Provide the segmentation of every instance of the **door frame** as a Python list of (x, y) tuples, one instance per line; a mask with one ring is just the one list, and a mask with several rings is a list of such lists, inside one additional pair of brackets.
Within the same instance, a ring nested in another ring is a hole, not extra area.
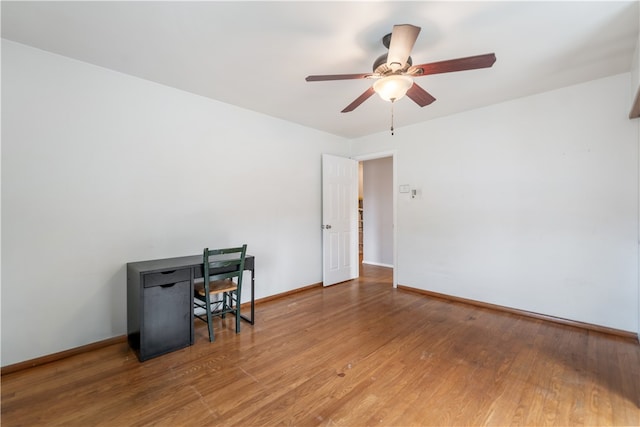
[(393, 193), (392, 197), (393, 203), (393, 228), (392, 232), (393, 236), (392, 240), (393, 244), (393, 288), (397, 288), (398, 283), (397, 278), (398, 263), (397, 262), (397, 182), (397, 150), (386, 151), (366, 154), (350, 157), (359, 162), (364, 161), (390, 157), (392, 158), (392, 183)]

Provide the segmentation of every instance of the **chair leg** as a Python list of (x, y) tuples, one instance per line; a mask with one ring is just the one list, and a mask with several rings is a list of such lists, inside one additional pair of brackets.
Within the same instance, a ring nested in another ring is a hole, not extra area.
[[(234, 315), (235, 313), (236, 327), (236, 334), (240, 333), (240, 322), (241, 318), (240, 313), (240, 305), (239, 296), (236, 292), (235, 308)], [(231, 295), (230, 298), (231, 300)]]
[(225, 319), (226, 317), (226, 312), (228, 309), (227, 296), (227, 292), (224, 292), (222, 295), (222, 313), (221, 318)]
[(213, 322), (211, 308), (211, 298), (209, 294), (207, 292), (206, 297), (206, 304), (207, 322), (208, 326), (209, 338), (210, 342), (213, 342), (215, 338), (214, 335), (213, 326)]

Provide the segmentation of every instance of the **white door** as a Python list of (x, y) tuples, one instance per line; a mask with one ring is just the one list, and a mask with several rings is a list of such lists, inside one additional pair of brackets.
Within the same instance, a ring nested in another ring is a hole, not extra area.
[(346, 158), (323, 154), (322, 159), (322, 197), (323, 261), (323, 285), (327, 286), (358, 277), (358, 248), (357, 213), (358, 183), (358, 161)]

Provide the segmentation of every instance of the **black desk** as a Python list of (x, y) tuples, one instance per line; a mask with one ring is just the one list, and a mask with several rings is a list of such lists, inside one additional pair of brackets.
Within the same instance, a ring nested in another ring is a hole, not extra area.
[[(129, 345), (136, 353), (140, 362), (193, 344), (194, 339), (193, 292), (194, 279), (203, 278), (203, 259), (202, 255), (180, 257), (127, 263), (127, 330)], [(251, 318), (241, 315), (242, 320), (254, 324), (255, 316), (255, 260), (253, 255), (247, 255), (245, 261), (245, 270), (251, 272), (251, 297), (250, 304)]]

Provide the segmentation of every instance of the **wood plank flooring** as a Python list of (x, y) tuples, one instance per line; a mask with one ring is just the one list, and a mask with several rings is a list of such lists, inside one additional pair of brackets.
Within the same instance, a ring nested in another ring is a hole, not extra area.
[(356, 426), (597, 425), (640, 426), (640, 346), (636, 341), (396, 290), (391, 287), (391, 270), (365, 265), (360, 279), (326, 288), (317, 288), (257, 305), (255, 326), (243, 322), (241, 334), (234, 334), (233, 316), (216, 321), (216, 342), (208, 343), (206, 325), (196, 321), (196, 345), (140, 364), (124, 342), (31, 369), (2, 376), (1, 422), (3, 426), (61, 425), (66, 426), (184, 426), (207, 425), (267, 426), (286, 425), (311, 426)]

